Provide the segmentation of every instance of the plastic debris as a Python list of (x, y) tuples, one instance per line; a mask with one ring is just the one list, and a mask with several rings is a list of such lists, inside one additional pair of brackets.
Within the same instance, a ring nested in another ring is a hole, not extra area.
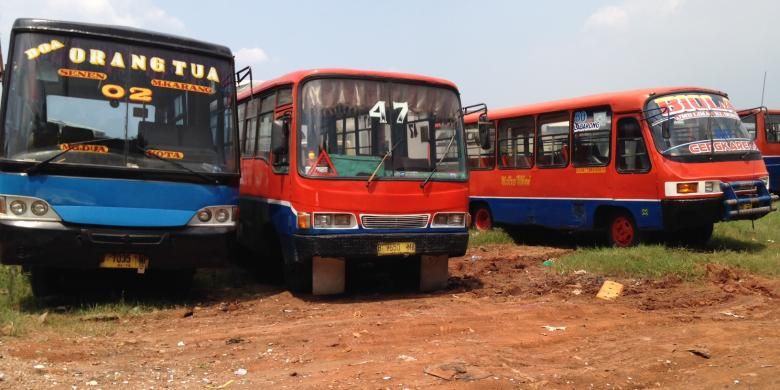
[(578, 270), (574, 271), (574, 274), (577, 275), (587, 274), (587, 271), (583, 269)]
[(544, 328), (548, 331), (552, 332), (557, 331), (564, 331), (566, 330), (566, 326), (556, 326), (546, 325), (541, 327)]
[(398, 356), (398, 359), (403, 361), (408, 362), (416, 361), (417, 359), (411, 356), (402, 354)]
[(37, 364), (32, 367), (37, 370), (42, 370), (46, 368), (43, 364)]
[(234, 370), (234, 374), (239, 376), (243, 376), (247, 374), (247, 370), (243, 368), (240, 368), (235, 371)]
[(481, 259), (482, 257), (483, 256), (476, 255), (472, 255), (471, 257), (471, 261), (474, 262), (475, 262)]
[(686, 350), (694, 355), (701, 357), (705, 359), (710, 359), (712, 354), (708, 351), (704, 349), (700, 348), (696, 348)]
[(86, 385), (89, 386), (97, 386), (98, 384), (99, 383), (95, 380), (93, 380), (86, 382)]
[(624, 288), (622, 284), (608, 280), (604, 282), (596, 296), (598, 298), (605, 300), (614, 300), (621, 295)]
[(555, 261), (554, 259), (548, 259), (543, 262), (542, 265), (546, 267), (552, 267), (554, 265)]
[(720, 312), (720, 314), (736, 318), (746, 318), (744, 317), (746, 316), (738, 315), (730, 311), (723, 311), (725, 312)]
[(182, 341), (179, 341), (177, 344), (178, 347), (184, 347), (185, 345), (186, 344)]

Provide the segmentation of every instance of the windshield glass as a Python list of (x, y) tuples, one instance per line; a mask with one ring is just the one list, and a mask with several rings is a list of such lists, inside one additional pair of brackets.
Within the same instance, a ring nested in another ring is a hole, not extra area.
[(309, 176), (370, 177), (380, 180), (391, 178), (424, 180), (433, 172), (432, 179), (464, 180), (466, 176), (463, 140), (463, 129), (459, 98), (456, 92), (446, 88), (372, 80), (344, 79), (317, 79), (307, 82), (302, 88), (300, 124), (298, 138), (299, 173)]
[(757, 148), (728, 98), (723, 96), (703, 93), (683, 93), (658, 97), (648, 101), (645, 113), (657, 150), (666, 157), (691, 161), (705, 157), (709, 159), (716, 156), (720, 159), (740, 159), (752, 154), (758, 156)]
[[(237, 172), (233, 124), (234, 88), (231, 62), (227, 60), (146, 46), (130, 45), (113, 41), (34, 33), (17, 34), (9, 66), (10, 76), (1, 157), (8, 159), (41, 162), (64, 150), (71, 150), (51, 162), (57, 164), (73, 164), (118, 167), (133, 169), (191, 170), (209, 173)], [(173, 164), (160, 158), (177, 162)]]

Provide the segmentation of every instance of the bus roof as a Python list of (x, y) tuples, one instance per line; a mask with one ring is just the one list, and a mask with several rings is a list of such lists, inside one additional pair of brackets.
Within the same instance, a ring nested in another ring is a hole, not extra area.
[(12, 32), (50, 32), (90, 36), (96, 38), (108, 38), (132, 41), (138, 43), (174, 47), (181, 50), (225, 57), (233, 59), (232, 52), (228, 47), (178, 36), (129, 27), (73, 22), (40, 19), (22, 18), (16, 20), (12, 28)]
[[(307, 78), (317, 76), (346, 76), (376, 78), (384, 78), (439, 85), (457, 89), (456, 85), (452, 82), (444, 79), (413, 74), (396, 72), (365, 70), (338, 68), (323, 68), (319, 69), (314, 69), (300, 70), (286, 74), (274, 79), (268, 80), (256, 86), (253, 85), (252, 92), (256, 93), (276, 86), (297, 83)], [(237, 94), (239, 100), (246, 98), (251, 94), (249, 88), (245, 88)]]
[[(552, 112), (577, 108), (584, 108), (610, 105), (614, 112), (625, 112), (642, 110), (648, 98), (654, 95), (660, 96), (680, 92), (700, 92), (716, 94), (725, 96), (725, 93), (717, 90), (692, 86), (682, 86), (678, 87), (669, 87), (651, 88), (613, 92), (533, 104), (528, 105), (494, 109), (488, 111), (490, 120), (498, 120), (532, 114)], [(464, 121), (471, 123), (478, 120), (478, 112), (467, 116)]]

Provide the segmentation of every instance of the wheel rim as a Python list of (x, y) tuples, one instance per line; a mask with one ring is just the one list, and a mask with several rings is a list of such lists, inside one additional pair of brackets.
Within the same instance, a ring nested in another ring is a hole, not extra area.
[(619, 216), (614, 218), (611, 225), (611, 233), (612, 239), (616, 246), (623, 247), (631, 246), (634, 242), (635, 230), (631, 221), (626, 216)]
[(477, 209), (477, 211), (474, 224), (477, 230), (484, 231), (492, 229), (492, 222), (490, 214), (488, 210), (484, 208)]

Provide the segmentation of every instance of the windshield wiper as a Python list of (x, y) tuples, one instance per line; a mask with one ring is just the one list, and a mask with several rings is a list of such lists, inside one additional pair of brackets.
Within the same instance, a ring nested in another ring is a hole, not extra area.
[(420, 188), (424, 189), (426, 185), (431, 179), (438, 169), (438, 168), (443, 161), (444, 159), (447, 155), (456, 137), (457, 133), (454, 133), (450, 140), (444, 153), (440, 159), (438, 161), (427, 178), (421, 183)]
[(33, 174), (59, 157), (72, 150), (77, 149), (72, 147), (74, 145), (84, 145), (96, 143), (106, 141), (124, 141), (124, 139), (116, 138), (103, 138), (99, 139), (95, 139), (89, 140), (70, 143), (67, 143), (68, 147), (56, 154), (44, 160), (39, 162), (25, 170), (25, 174), (29, 175)]
[(184, 170), (200, 178), (209, 183), (219, 184), (219, 181), (200, 172), (194, 170), (178, 162), (164, 158), (154, 153), (150, 153), (151, 148), (144, 148), (136, 144), (136, 148), (144, 153), (144, 155), (153, 157), (159, 160), (164, 161), (168, 163)]
[(388, 157), (392, 155), (392, 153), (396, 147), (400, 144), (403, 139), (401, 140), (400, 140), (389, 149), (377, 165), (368, 179), (366, 185), (366, 187), (368, 187), (375, 177), (380, 167), (381, 167)]

